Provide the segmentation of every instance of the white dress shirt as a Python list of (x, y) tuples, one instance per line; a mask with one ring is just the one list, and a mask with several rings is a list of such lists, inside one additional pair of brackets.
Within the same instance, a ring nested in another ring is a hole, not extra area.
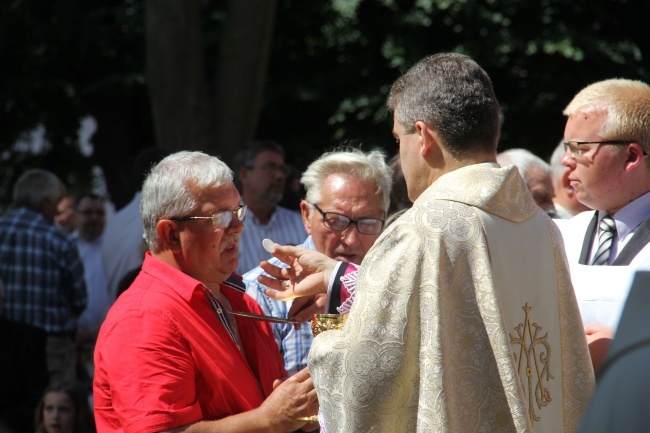
[(117, 293), (118, 284), (125, 274), (141, 265), (144, 257), (143, 250), (143, 236), (144, 230), (139, 208), (140, 204), (140, 192), (137, 192), (131, 202), (121, 209), (109, 220), (103, 235), (102, 258), (105, 271), (108, 281), (109, 292), (114, 299)]

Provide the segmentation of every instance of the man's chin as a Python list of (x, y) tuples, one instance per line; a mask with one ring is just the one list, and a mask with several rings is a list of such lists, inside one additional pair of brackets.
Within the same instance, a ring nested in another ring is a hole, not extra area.
[(266, 195), (265, 199), (267, 199), (265, 201), (271, 204), (278, 205), (282, 199), (283, 197), (284, 191), (279, 191), (281, 192), (270, 192)]

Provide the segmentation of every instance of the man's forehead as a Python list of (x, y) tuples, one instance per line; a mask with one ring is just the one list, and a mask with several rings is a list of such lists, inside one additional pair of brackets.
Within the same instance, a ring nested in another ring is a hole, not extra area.
[(323, 202), (339, 203), (344, 202), (365, 202), (369, 204), (375, 203), (378, 210), (381, 210), (381, 196), (377, 190), (377, 182), (373, 179), (363, 179), (349, 173), (335, 173), (328, 176), (323, 184), (322, 193)]
[(263, 150), (256, 155), (255, 154), (254, 161), (259, 162), (269, 160), (274, 160), (283, 161), (284, 157), (279, 153), (275, 151), (271, 150)]
[(607, 111), (599, 110), (593, 110), (589, 111), (582, 111), (571, 114), (568, 118), (568, 123), (579, 123), (600, 124), (606, 120), (607, 120), (608, 115)]
[(241, 199), (238, 190), (231, 181), (229, 183), (218, 186), (195, 187), (191, 192), (199, 205), (210, 203), (217, 205), (229, 206), (231, 202), (239, 202)]

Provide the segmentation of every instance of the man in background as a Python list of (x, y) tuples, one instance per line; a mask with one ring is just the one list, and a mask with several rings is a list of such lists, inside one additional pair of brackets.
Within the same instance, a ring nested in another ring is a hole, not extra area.
[(132, 184), (136, 192), (130, 202), (113, 216), (106, 227), (102, 247), (102, 257), (105, 273), (108, 280), (109, 293), (114, 300), (117, 296), (118, 286), (126, 274), (141, 266), (146, 248), (143, 238), (144, 231), (139, 211), (140, 197), (140, 192), (142, 184), (151, 167), (161, 160), (166, 154), (162, 149), (155, 147), (144, 148), (138, 155), (133, 162), (130, 175)]
[[(391, 170), (386, 163), (382, 154), (378, 151), (364, 152), (354, 149), (328, 152), (309, 165), (300, 179), (307, 193), (300, 205), (305, 229), (309, 235), (300, 246), (321, 252), (333, 259), (360, 264), (368, 251), (383, 230), (390, 200), (391, 182)], [(313, 337), (310, 326), (306, 325), (297, 330), (290, 324), (274, 323), (272, 327), (276, 341), (284, 358), (284, 364), (289, 376), (305, 368)], [(243, 276), (247, 292), (260, 306), (267, 315), (286, 318), (293, 303), (274, 300), (265, 295), (264, 286), (256, 279), (264, 271), (258, 266)], [(272, 258), (270, 263), (279, 264), (279, 260)]]
[(598, 369), (603, 360), (630, 286), (630, 279), (622, 274), (640, 269), (650, 269), (650, 162), (648, 156), (650, 149), (650, 86), (644, 82), (622, 79), (609, 79), (592, 84), (581, 90), (565, 108), (564, 114), (568, 117), (564, 133), (565, 154), (562, 161), (569, 171), (568, 178), (578, 200), (595, 211), (583, 212), (569, 220), (556, 220), (562, 232), (567, 256), (590, 347), (594, 368)]
[(55, 223), (63, 230), (68, 233), (72, 233), (75, 229), (75, 213), (76, 199), (74, 195), (67, 193), (60, 201), (57, 207), (57, 213), (55, 216)]
[(497, 162), (503, 167), (510, 165), (515, 165), (518, 169), (534, 199), (537, 205), (550, 216), (554, 217), (556, 212), (553, 201), (554, 191), (549, 164), (528, 150), (519, 148), (514, 148), (497, 154)]
[(106, 223), (106, 215), (104, 201), (100, 196), (92, 193), (84, 193), (78, 198), (75, 213), (75, 222), (76, 230), (74, 234), (78, 251), (84, 267), (84, 277), (86, 284), (88, 296), (87, 306), (79, 318), (77, 334), (78, 361), (84, 369), (84, 377), (91, 381), (93, 373), (92, 356), (94, 346), (98, 331), (113, 301), (108, 291), (108, 284), (102, 261), (102, 250), (103, 234)]
[(74, 341), (78, 315), (86, 308), (87, 297), (82, 264), (72, 237), (53, 224), (58, 204), (66, 191), (59, 178), (51, 172), (40, 169), (31, 169), (22, 174), (14, 184), (12, 205), (8, 213), (0, 219), (0, 279), (5, 287), (0, 334), (2, 352), (0, 369), (1, 409), (0, 418), (17, 431), (33, 431), (33, 410), (43, 390), (48, 383), (72, 383), (76, 380), (75, 361), (76, 350)]
[(242, 274), (258, 266), (260, 261), (270, 256), (263, 248), (261, 243), (264, 238), (272, 239), (285, 244), (297, 245), (304, 241), (306, 234), (300, 214), (278, 205), (283, 196), (288, 173), (288, 169), (285, 163), (283, 147), (274, 141), (254, 141), (245, 146), (234, 157), (234, 167), (242, 197), (249, 209), (249, 215), (245, 224), (246, 229), (241, 236), (241, 243), (237, 273)]
[(556, 218), (563, 219), (569, 219), (581, 212), (589, 210), (587, 206), (578, 201), (575, 190), (571, 185), (569, 178), (570, 170), (561, 163), (566, 152), (563, 139), (555, 149), (551, 157), (549, 162), (554, 191), (553, 204), (556, 211)]

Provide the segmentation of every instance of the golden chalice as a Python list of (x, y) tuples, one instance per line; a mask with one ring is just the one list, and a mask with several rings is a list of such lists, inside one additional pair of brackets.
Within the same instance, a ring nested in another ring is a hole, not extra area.
[[(313, 335), (316, 336), (322, 332), (329, 330), (342, 329), (347, 318), (347, 315), (335, 314), (313, 314), (311, 322), (311, 327)], [(318, 423), (318, 417), (316, 415), (312, 416), (299, 418), (299, 421), (314, 423)]]
[(324, 331), (336, 329), (342, 329), (344, 325), (348, 315), (334, 314), (314, 314), (312, 317), (311, 326), (313, 335), (316, 336), (320, 333)]

